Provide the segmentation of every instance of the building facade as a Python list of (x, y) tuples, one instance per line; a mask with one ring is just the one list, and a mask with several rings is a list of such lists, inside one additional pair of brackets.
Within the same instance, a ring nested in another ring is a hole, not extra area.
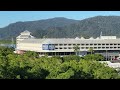
[(87, 54), (88, 52), (89, 54), (89, 49), (92, 48), (94, 52), (94, 53), (98, 53), (103, 55), (104, 57), (105, 55), (106, 60), (112, 59), (119, 56), (120, 52), (120, 38), (118, 38), (115, 36), (104, 36), (100, 35), (100, 37), (94, 38), (92, 37), (88, 39), (84, 39), (83, 37), (79, 38), (78, 37), (74, 38), (44, 38), (38, 39), (32, 36), (30, 32), (26, 30), (27, 31), (22, 32), (16, 39), (16, 53), (21, 53), (25, 51), (33, 51), (37, 52), (42, 56), (44, 56), (46, 54), (50, 56), (55, 55), (62, 55), (60, 56), (67, 55), (75, 54), (74, 47), (76, 47), (76, 44), (79, 48), (78, 53), (78, 55), (83, 56)]

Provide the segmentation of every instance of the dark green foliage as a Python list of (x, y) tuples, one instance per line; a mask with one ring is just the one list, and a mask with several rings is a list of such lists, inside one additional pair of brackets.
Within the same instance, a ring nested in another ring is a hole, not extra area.
[(72, 60), (80, 61), (81, 58), (79, 56), (75, 55), (70, 55), (68, 56), (64, 56), (63, 59), (64, 62)]
[[(27, 52), (22, 55), (14, 54), (12, 49), (3, 47), (5, 48), (0, 48), (0, 79), (120, 79), (120, 76), (116, 70), (105, 65), (97, 61), (102, 60), (103, 60), (102, 56), (98, 55), (99, 54), (93, 55), (93, 54), (88, 55), (83, 58), (74, 55), (62, 57), (55, 56), (53, 57), (43, 56), (45, 57), (38, 57), (38, 54), (34, 52), (30, 51)], [(92, 60), (91, 58), (92, 56)]]
[(91, 60), (100, 61), (104, 61), (105, 59), (103, 58), (105, 57), (100, 54), (89, 54), (83, 57), (85, 60)]

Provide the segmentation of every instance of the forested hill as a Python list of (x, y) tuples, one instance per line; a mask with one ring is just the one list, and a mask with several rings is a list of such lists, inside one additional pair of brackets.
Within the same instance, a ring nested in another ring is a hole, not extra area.
[(0, 38), (3, 39), (10, 39), (19, 35), (22, 31), (27, 30), (31, 31), (34, 36), (38, 38), (46, 37), (53, 38), (70, 37), (78, 37), (82, 36), (87, 37), (91, 37), (91, 36), (95, 37), (99, 36), (101, 31), (102, 31), (103, 35), (117, 35), (115, 36), (120, 37), (120, 16), (97, 16), (95, 17), (87, 18), (83, 20), (74, 20), (61, 17), (54, 18), (42, 20), (35, 21), (19, 22), (13, 23), (3, 28), (0, 28)]
[(34, 21), (20, 22), (18, 22), (10, 24), (7, 26), (3, 28), (0, 28), (0, 38), (3, 39), (7, 39), (18, 36), (19, 34), (25, 30), (31, 31), (32, 32), (34, 36), (38, 37), (42, 37), (46, 35), (46, 31), (48, 33), (52, 31), (50, 29), (54, 27), (54, 28), (57, 27), (63, 27), (70, 24), (78, 22), (77, 20), (68, 19), (63, 17), (57, 17), (55, 18), (47, 19)]

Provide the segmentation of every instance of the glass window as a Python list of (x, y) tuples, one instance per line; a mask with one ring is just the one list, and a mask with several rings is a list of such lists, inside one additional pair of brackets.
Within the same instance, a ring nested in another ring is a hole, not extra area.
[(58, 48), (61, 49), (63, 48)]
[(67, 44), (70, 46), (71, 46), (71, 44)]
[(73, 49), (70, 47), (68, 47), (68, 49)]
[(59, 44), (61, 46), (64, 44)]
[(65, 46), (64, 49), (67, 49)]
[(84, 47), (81, 47), (81, 49), (84, 49)]
[(67, 44), (64, 44), (64, 46), (67, 46)]
[(58, 44), (55, 44), (55, 46), (58, 46)]

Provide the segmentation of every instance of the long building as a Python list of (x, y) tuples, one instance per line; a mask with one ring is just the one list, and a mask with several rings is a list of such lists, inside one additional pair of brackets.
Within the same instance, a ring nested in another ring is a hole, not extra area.
[(60, 56), (67, 55), (75, 54), (74, 47), (76, 47), (76, 44), (79, 48), (79, 49), (78, 55), (83, 56), (87, 54), (88, 52), (89, 54), (89, 49), (92, 48), (94, 52), (94, 53), (98, 53), (103, 55), (104, 57), (105, 55), (106, 60), (108, 60), (112, 59), (116, 57), (119, 57), (120, 53), (120, 38), (118, 38), (115, 36), (102, 36), (102, 33), (99, 37), (95, 38), (92, 37), (88, 39), (83, 38), (85, 37), (78, 38), (80, 37), (72, 38), (44, 38), (38, 39), (33, 36), (32, 36), (30, 32), (26, 30), (27, 31), (22, 32), (17, 38), (16, 36), (16, 53), (22, 53), (26, 51), (34, 51), (39, 53), (41, 55), (39, 56), (44, 56), (46, 54), (50, 56), (55, 55), (62, 55)]

